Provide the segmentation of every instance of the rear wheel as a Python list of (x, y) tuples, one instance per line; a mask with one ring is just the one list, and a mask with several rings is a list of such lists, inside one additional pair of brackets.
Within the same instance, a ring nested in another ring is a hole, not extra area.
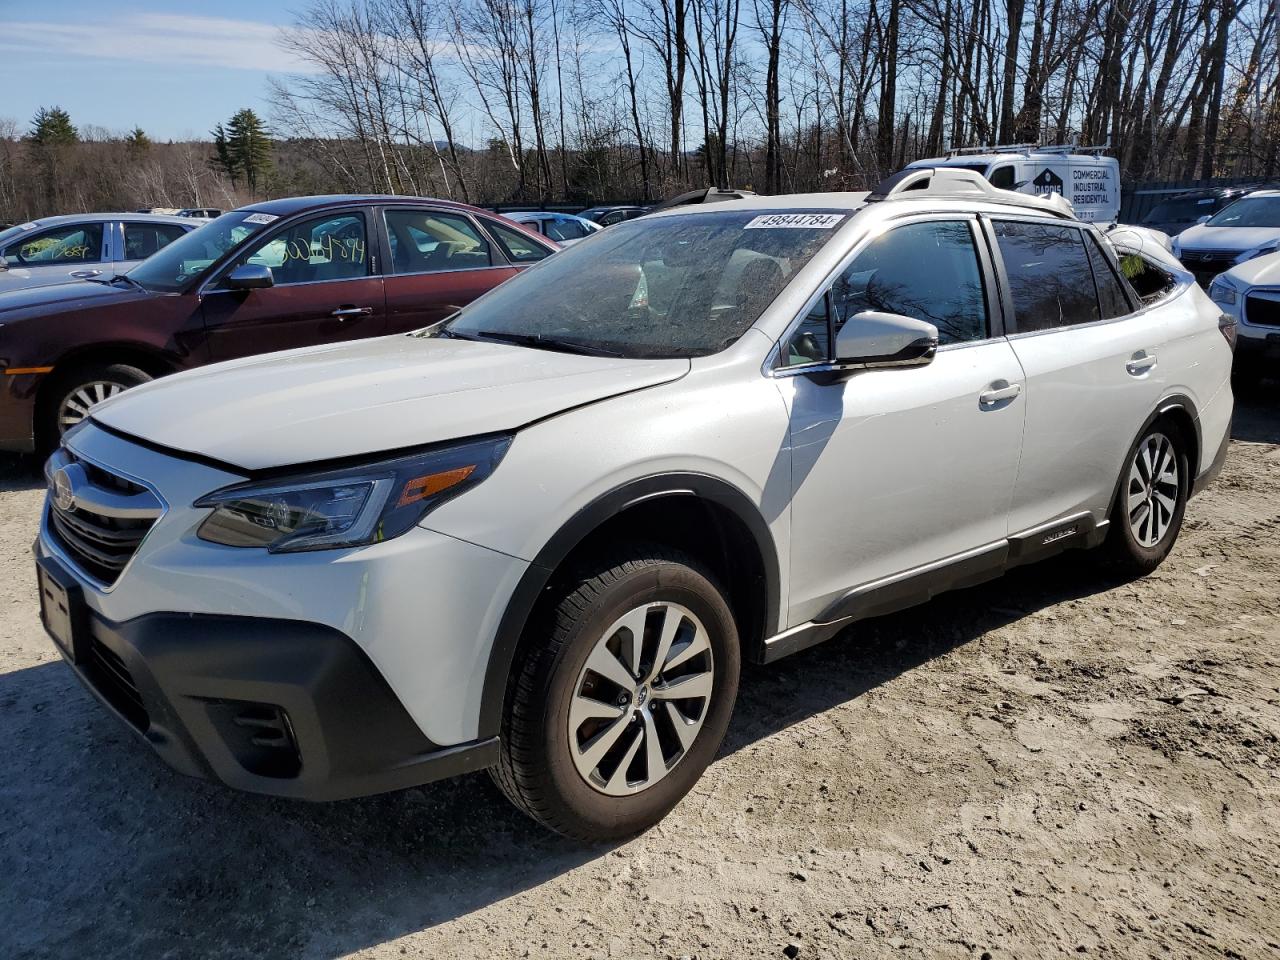
[(694, 558), (659, 546), (638, 546), (619, 555), (586, 565), (575, 585), (537, 619), (511, 688), (503, 727), (501, 760), (492, 775), (509, 798), (535, 820), (567, 836), (590, 841), (618, 839), (640, 832), (660, 820), (690, 790), (720, 747), (736, 698), (740, 661), (736, 628), (722, 590)]
[(1153, 571), (1168, 555), (1179, 534), (1190, 485), (1189, 467), (1179, 433), (1170, 422), (1161, 420), (1152, 425), (1131, 449), (1110, 516), (1111, 523), (1106, 545), (1113, 565), (1127, 574), (1141, 576)]
[(40, 426), (40, 442), (47, 450), (55, 446), (65, 432), (85, 419), (94, 406), (130, 388), (152, 380), (151, 375), (138, 367), (123, 363), (85, 365), (59, 375), (49, 387)]

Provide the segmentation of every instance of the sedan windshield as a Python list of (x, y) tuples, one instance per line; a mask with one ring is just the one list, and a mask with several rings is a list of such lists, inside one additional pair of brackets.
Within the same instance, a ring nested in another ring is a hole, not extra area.
[(531, 346), (630, 357), (692, 357), (712, 354), (727, 348), (747, 331), (797, 272), (829, 241), (848, 214), (829, 211), (719, 211), (632, 220), (599, 232), (502, 285), (469, 306), (436, 333), (446, 336), (516, 342)]
[(247, 211), (235, 211), (222, 216), (172, 242), (127, 273), (130, 279), (151, 292), (177, 292), (193, 279), (201, 274), (226, 253), (278, 218), (272, 215)]
[(1249, 227), (1280, 228), (1280, 195), (1274, 196), (1248, 197), (1238, 200), (1207, 221), (1207, 226), (1218, 227)]

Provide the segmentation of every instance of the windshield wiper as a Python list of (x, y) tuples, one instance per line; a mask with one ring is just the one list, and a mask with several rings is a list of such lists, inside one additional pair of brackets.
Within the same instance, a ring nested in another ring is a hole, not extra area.
[[(609, 357), (623, 357), (622, 353), (594, 345), (577, 341), (537, 334), (527, 334), (510, 332), (481, 330), (474, 332), (474, 337), (479, 339), (582, 355)], [(468, 338), (450, 330), (448, 336)]]
[(110, 284), (114, 284), (119, 281), (124, 281), (140, 290), (144, 292), (149, 292), (147, 288), (138, 281), (130, 277), (126, 274), (114, 274), (109, 280), (101, 281)]

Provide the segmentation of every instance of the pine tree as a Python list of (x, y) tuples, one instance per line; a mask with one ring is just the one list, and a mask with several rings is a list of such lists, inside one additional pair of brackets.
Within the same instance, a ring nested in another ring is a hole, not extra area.
[(220, 122), (211, 133), (214, 143), (214, 155), (209, 161), (210, 167), (226, 175), (234, 188), (238, 179), (240, 170), (232, 154), (224, 126)]
[(80, 139), (68, 113), (60, 107), (55, 106), (47, 108), (41, 107), (33, 117), (31, 130), (28, 136), (30, 142), (44, 146), (61, 146), (75, 143)]
[[(242, 174), (251, 191), (256, 191), (259, 184), (272, 165), (270, 134), (261, 120), (252, 109), (246, 108), (235, 113), (226, 126), (225, 137), (228, 155), (238, 172)], [(215, 150), (218, 145), (215, 138)]]
[(137, 153), (145, 152), (151, 147), (152, 142), (149, 137), (141, 127), (135, 127), (126, 138), (126, 142), (130, 150)]

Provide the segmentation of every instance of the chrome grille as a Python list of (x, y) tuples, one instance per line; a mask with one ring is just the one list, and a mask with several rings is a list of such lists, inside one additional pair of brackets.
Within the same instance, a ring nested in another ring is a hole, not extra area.
[(47, 503), (47, 530), (50, 538), (87, 577), (104, 587), (113, 585), (163, 510), (163, 503), (153, 491), (100, 465), (78, 458), (62, 447), (50, 459), (45, 470), (49, 488)]
[(1182, 250), (1181, 261), (1195, 276), (1199, 285), (1207, 287), (1214, 277), (1232, 267), (1240, 254), (1239, 250)]

